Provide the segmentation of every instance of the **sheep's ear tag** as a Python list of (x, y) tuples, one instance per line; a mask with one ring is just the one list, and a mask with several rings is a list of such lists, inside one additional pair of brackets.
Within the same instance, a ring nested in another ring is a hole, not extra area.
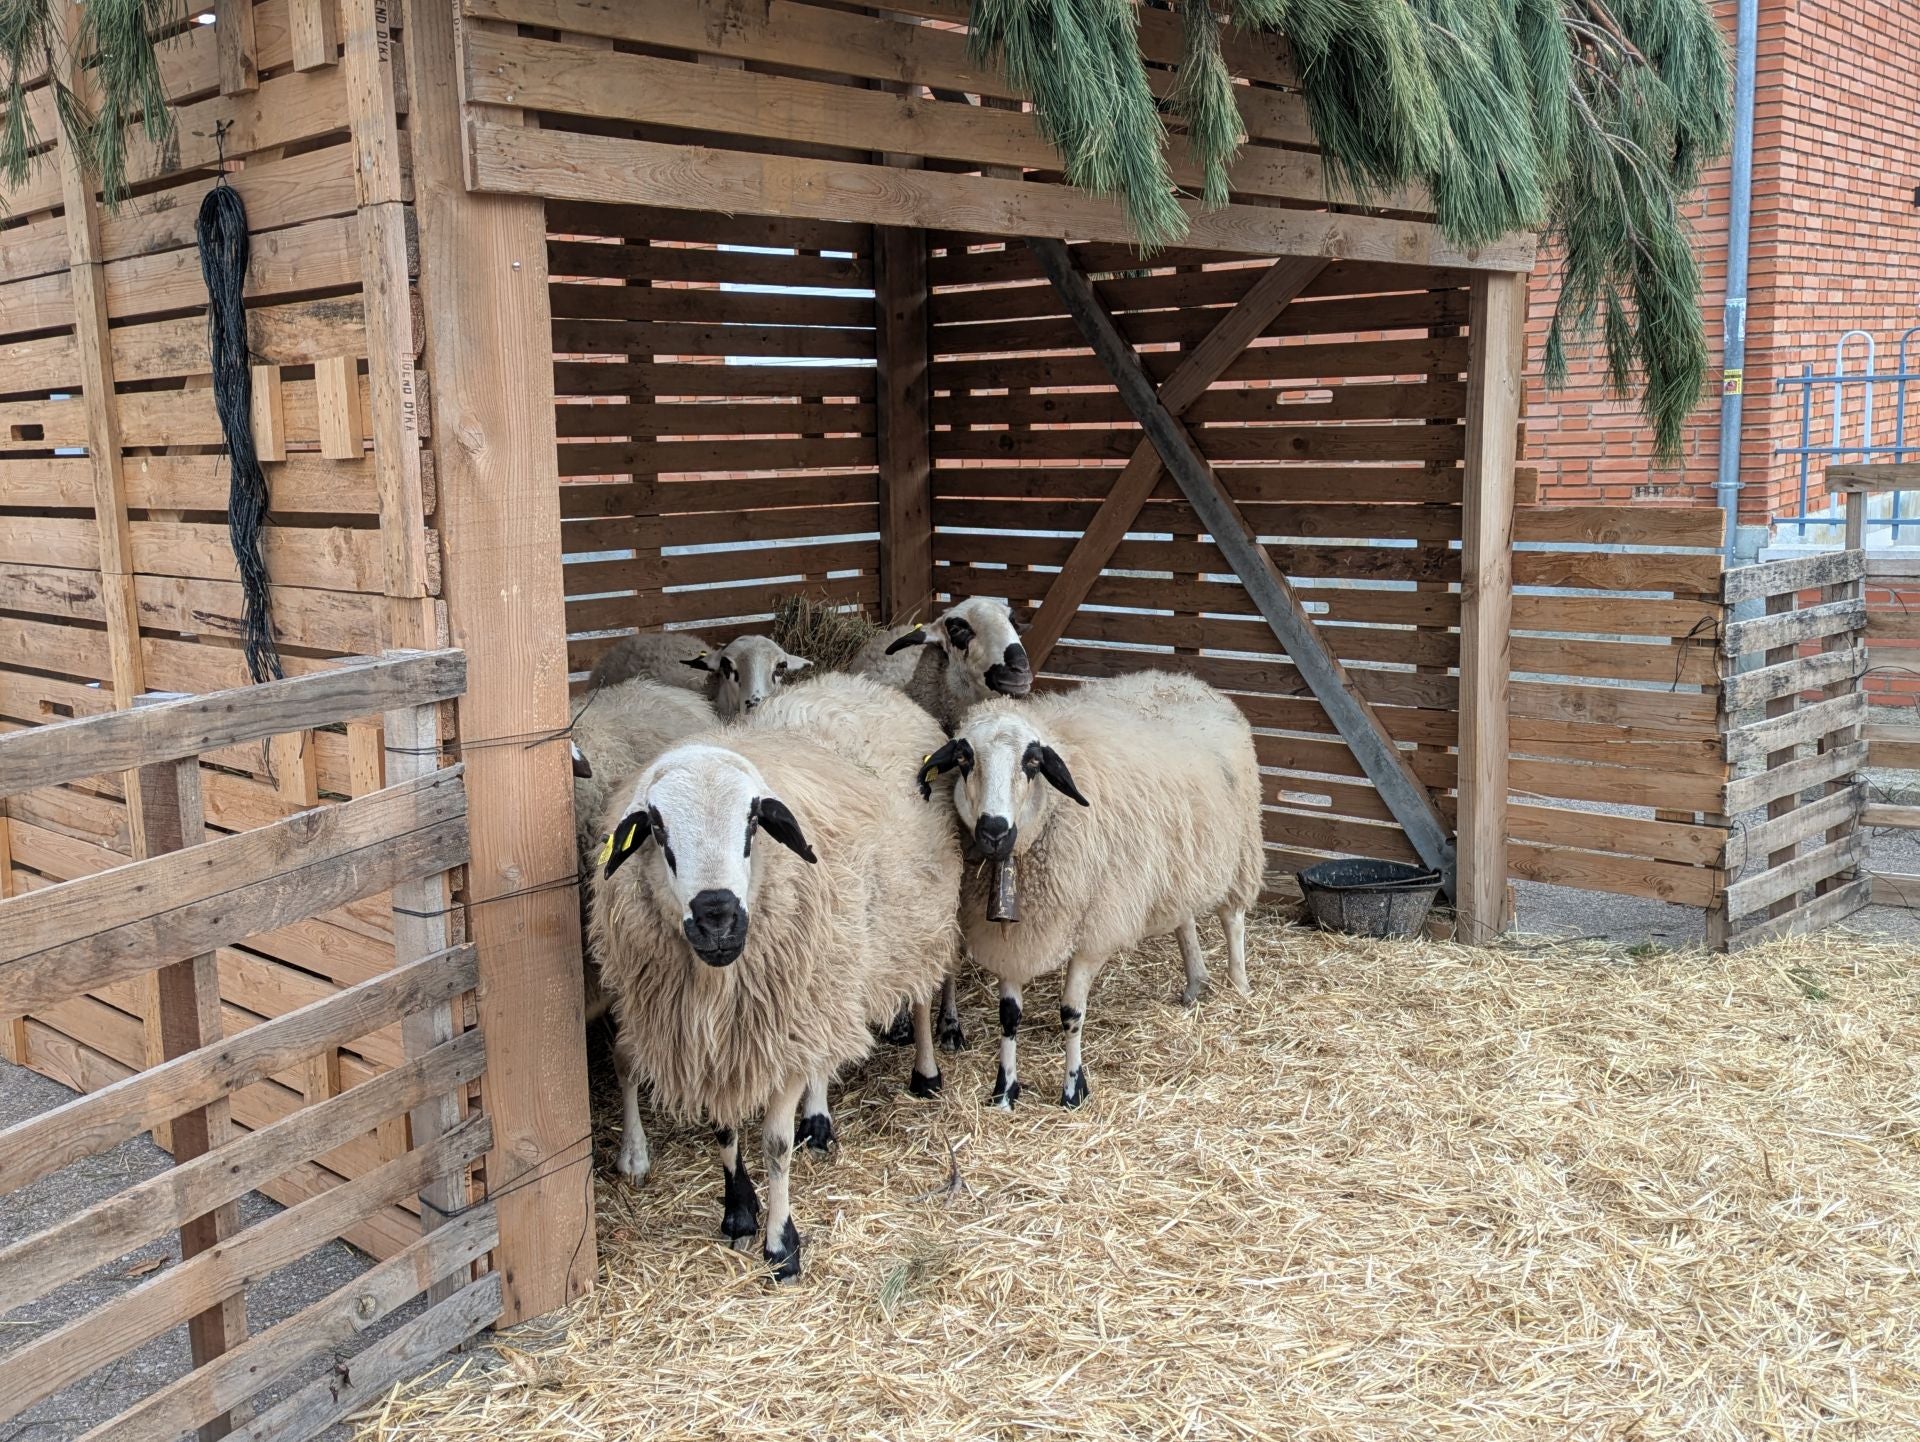
[(608, 837), (602, 849), (601, 862), (604, 877), (610, 877), (630, 856), (634, 854), (650, 835), (651, 827), (647, 813), (643, 811), (631, 814), (620, 823)]

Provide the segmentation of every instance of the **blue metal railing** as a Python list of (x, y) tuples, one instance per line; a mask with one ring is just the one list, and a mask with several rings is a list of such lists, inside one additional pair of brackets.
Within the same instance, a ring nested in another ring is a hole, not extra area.
[[(1816, 374), (1812, 365), (1804, 365), (1800, 375), (1780, 378), (1779, 390), (1799, 389), (1799, 444), (1775, 449), (1776, 456), (1798, 459), (1797, 509), (1793, 515), (1775, 518), (1776, 539), (1794, 544), (1825, 543), (1835, 539), (1823, 529), (1842, 524), (1838, 502), (1830, 498), (1823, 512), (1810, 511), (1810, 495), (1816, 464), (1838, 461), (1898, 462), (1920, 457), (1920, 437), (1909, 440), (1909, 386), (1920, 378), (1920, 325), (1899, 336), (1894, 370), (1880, 372), (1877, 342), (1864, 330), (1848, 331), (1835, 345), (1831, 373)], [(1885, 545), (1920, 544), (1920, 492), (1895, 492), (1869, 497), (1869, 546), (1874, 529), (1886, 530)], [(1890, 390), (1893, 396), (1893, 419), (1890, 434), (1882, 435), (1883, 408), (1876, 415), (1876, 403)], [(1865, 342), (1864, 364), (1857, 370), (1848, 370), (1849, 350), (1855, 341)], [(1826, 444), (1815, 444), (1816, 415), (1824, 412)], [(1820, 533), (1810, 537), (1809, 528), (1820, 528)]]

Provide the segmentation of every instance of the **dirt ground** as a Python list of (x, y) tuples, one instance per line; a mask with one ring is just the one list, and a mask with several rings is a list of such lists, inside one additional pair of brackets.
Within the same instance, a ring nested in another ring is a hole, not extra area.
[[(1650, 943), (1662, 949), (1681, 948), (1700, 942), (1703, 929), (1699, 912), (1656, 902), (1522, 883), (1518, 885), (1520, 933), (1611, 942), (1623, 949)], [(77, 1437), (183, 1371), (188, 1356), (183, 1327), (114, 1363), (86, 1383), (36, 1409), (0, 1432), (0, 1442), (49, 1442)], [(9, 1196), (0, 1208), (0, 1247), (164, 1168), (166, 1156), (141, 1138)], [(0, 1367), (7, 1352), (129, 1290), (153, 1268), (179, 1259), (176, 1243), (154, 1243), (31, 1305), (0, 1316)], [(355, 1249), (336, 1243), (263, 1281), (248, 1293), (249, 1323), (262, 1328), (343, 1285), (369, 1264)], [(71, 1096), (64, 1087), (23, 1069), (0, 1062), (0, 1128), (52, 1108)], [(1855, 917), (1849, 926), (1861, 934), (1920, 945), (1920, 913), (1878, 906)], [(1873, 840), (1876, 870), (1920, 874), (1920, 836), (1887, 832)], [(249, 1222), (276, 1211), (275, 1204), (254, 1195), (245, 1202)], [(282, 1390), (304, 1382), (321, 1370), (316, 1364)], [(383, 1330), (414, 1314), (411, 1307), (383, 1325)]]

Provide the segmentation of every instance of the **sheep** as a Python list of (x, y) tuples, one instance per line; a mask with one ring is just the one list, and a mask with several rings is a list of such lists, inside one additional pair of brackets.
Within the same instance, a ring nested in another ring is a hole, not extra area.
[(848, 668), (904, 691), (950, 731), (957, 718), (971, 706), (996, 695), (1019, 698), (1028, 695), (1034, 677), (1009, 607), (997, 601), (976, 597), (955, 604), (929, 624), (891, 628), (867, 641)]
[(650, 1081), (656, 1103), (677, 1116), (713, 1121), (724, 1179), (722, 1233), (737, 1246), (750, 1245), (758, 1227), (758, 1202), (740, 1152), (740, 1128), (759, 1111), (768, 1187), (764, 1256), (778, 1281), (799, 1275), (801, 1238), (791, 1216), (789, 1178), (797, 1105), (809, 1086), (869, 1054), (872, 1023), (890, 1016), (898, 995), (914, 997), (916, 1044), (908, 1091), (922, 1097), (937, 1095), (942, 1081), (933, 1044), (929, 999), (955, 958), (961, 862), (951, 819), (914, 796), (914, 767), (943, 740), (937, 724), (903, 697), (857, 677), (831, 676), (769, 702), (739, 722), (695, 736), (663, 754), (610, 800), (605, 861), (593, 884), (591, 935), (614, 1001), (625, 1063)]
[[(714, 726), (716, 718), (712, 706), (697, 693), (643, 675), (593, 690), (574, 718), (571, 730), (576, 841), (583, 873), (589, 873), (604, 834), (598, 826), (612, 788), (638, 773), (657, 756), (683, 738)], [(650, 1152), (638, 1111), (638, 1082), (629, 1068), (619, 1065), (624, 1123), (618, 1170), (637, 1181), (650, 1171)], [(601, 980), (600, 969), (590, 951), (585, 960), (585, 1021), (590, 1025), (608, 1012), (612, 1002)]]
[[(928, 625), (896, 626), (867, 641), (848, 668), (904, 691), (951, 731), (955, 720), (971, 706), (996, 695), (1021, 698), (1029, 694), (1034, 676), (1010, 608), (999, 602), (974, 596), (950, 607)], [(967, 1045), (958, 1014), (955, 981), (949, 976), (942, 989), (938, 1027), (941, 1047), (956, 1051)], [(897, 1044), (905, 1041), (909, 1013), (903, 1004), (887, 1032), (888, 1038)]]
[(726, 720), (756, 709), (786, 683), (812, 665), (808, 658), (790, 653), (769, 637), (743, 634), (713, 654), (704, 653), (681, 664), (709, 675), (709, 694), (719, 715)]
[(689, 631), (671, 632), (644, 632), (622, 638), (599, 658), (589, 674), (588, 685), (590, 692), (640, 676), (685, 691), (709, 691), (709, 677), (687, 668), (689, 662), (714, 650), (707, 640)]
[(1021, 922), (1016, 926), (988, 920), (992, 867), (972, 867), (962, 893), (961, 922), (972, 956), (999, 980), (1002, 1041), (992, 1104), (1010, 1109), (1021, 1093), (1015, 1044), (1025, 983), (1065, 966), (1060, 1015), (1066, 1042), (1061, 1104), (1075, 1107), (1091, 1093), (1080, 1051), (1090, 986), (1111, 955), (1155, 936), (1177, 931), (1187, 970), (1189, 1004), (1207, 981), (1195, 918), (1213, 911), (1225, 929), (1232, 984), (1246, 996), (1245, 913), (1260, 893), (1264, 865), (1260, 782), (1250, 725), (1230, 699), (1194, 677), (1145, 670), (1044, 696), (1022, 705), (990, 700), (967, 712), (950, 741), (927, 759), (919, 775), (929, 798), (932, 777), (956, 770), (950, 803), (978, 853), (996, 862), (1019, 862)]

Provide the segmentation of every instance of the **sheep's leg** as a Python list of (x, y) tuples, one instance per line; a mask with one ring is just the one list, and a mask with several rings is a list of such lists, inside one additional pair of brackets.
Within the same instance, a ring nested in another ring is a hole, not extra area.
[(1193, 1006), (1205, 990), (1209, 979), (1207, 964), (1200, 944), (1195, 918), (1189, 917), (1181, 923), (1178, 932), (1179, 944), (1186, 970), (1186, 986), (1182, 996), (1183, 1005)]
[(1230, 979), (1237, 993), (1243, 997), (1251, 996), (1246, 970), (1245, 941), (1245, 926), (1246, 914), (1244, 909), (1224, 908), (1218, 913), (1226, 938)]
[(913, 1039), (913, 1029), (911, 1005), (911, 999), (903, 999), (896, 1016), (883, 1034), (884, 1040), (890, 1044), (898, 1046), (908, 1045)]
[(999, 1011), (1001, 1032), (999, 1065), (991, 1099), (991, 1104), (1010, 1111), (1020, 1095), (1021, 1087), (1017, 1074), (1017, 1031), (1022, 1016), (1021, 989), (1017, 984), (1003, 979), (1000, 983)]
[(909, 1080), (909, 1094), (921, 1098), (930, 1098), (939, 1095), (943, 1081), (935, 1053), (930, 1001), (920, 1000), (912, 1004), (915, 1056)]
[(622, 1144), (617, 1161), (617, 1170), (635, 1183), (642, 1181), (650, 1171), (650, 1150), (639, 1113), (637, 1094), (639, 1085), (637, 1075), (620, 1057), (617, 1043), (615, 1049), (615, 1066), (622, 1092)]
[(758, 1203), (750, 1176), (741, 1157), (738, 1134), (733, 1127), (719, 1127), (715, 1134), (723, 1171), (724, 1191), (722, 1233), (737, 1250), (747, 1250), (757, 1233), (759, 1218)]
[(957, 1000), (957, 982), (954, 975), (950, 974), (944, 979), (940, 995), (940, 1011), (938, 1027), (938, 1040), (941, 1047), (951, 1053), (965, 1049), (968, 1044), (958, 1013)]
[(798, 1076), (785, 1083), (771, 1101), (763, 1122), (762, 1145), (767, 1174), (768, 1202), (764, 1255), (776, 1281), (790, 1281), (800, 1276), (800, 1238), (790, 1212), (790, 1184), (795, 1110), (807, 1079)]
[(801, 1105), (801, 1119), (795, 1135), (798, 1143), (822, 1152), (828, 1151), (835, 1139), (827, 1098), (828, 1078), (824, 1075), (808, 1079)]
[(1061, 1102), (1063, 1106), (1076, 1107), (1091, 1094), (1081, 1056), (1081, 1049), (1085, 1010), (1098, 962), (1077, 955), (1069, 961), (1063, 986), (1060, 1015), (1065, 1041), (1065, 1068)]

